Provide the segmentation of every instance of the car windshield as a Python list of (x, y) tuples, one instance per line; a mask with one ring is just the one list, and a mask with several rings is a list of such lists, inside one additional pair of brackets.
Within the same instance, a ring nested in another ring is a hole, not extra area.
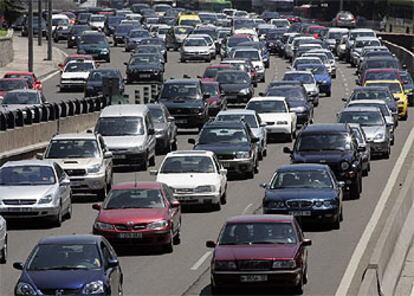
[(98, 34), (89, 34), (87, 35), (83, 35), (82, 34), (80, 43), (84, 45), (106, 45), (107, 43), (107, 42), (104, 35)]
[(214, 164), (211, 158), (207, 156), (174, 156), (172, 157), (168, 157), (163, 164), (160, 171), (161, 174), (180, 174), (197, 173), (201, 173), (206, 174), (215, 173)]
[(377, 99), (382, 100), (389, 100), (389, 97), (387, 91), (379, 90), (356, 90), (352, 95), (350, 100), (364, 100), (373, 99), (373, 100)]
[(301, 73), (286, 73), (283, 78), (283, 80), (288, 81), (299, 81), (306, 84), (311, 84), (315, 82), (313, 77), (311, 74)]
[(66, 65), (64, 72), (87, 72), (93, 69), (93, 64), (91, 63), (87, 63), (81, 62), (79, 63), (75, 62), (71, 62)]
[(24, 80), (0, 80), (0, 91), (8, 91), (16, 89), (21, 89), (26, 88), (26, 84)]
[(100, 71), (95, 71), (91, 72), (90, 77), (89, 75), (89, 80), (91, 81), (102, 82), (104, 76), (105, 77), (109, 77), (116, 78), (117, 76), (115, 71), (109, 70), (98, 70)]
[(151, 107), (149, 108), (153, 123), (165, 123), (166, 121), (164, 113), (162, 109), (157, 107)]
[(142, 30), (139, 31), (133, 30), (129, 32), (129, 37), (132, 38), (145, 38), (150, 37), (150, 35), (148, 31)]
[(219, 245), (243, 245), (266, 244), (296, 244), (298, 240), (297, 235), (291, 223), (281, 222), (254, 222), (248, 223), (227, 223), (219, 238)]
[(325, 66), (323, 65), (299, 65), (296, 70), (307, 71), (311, 72), (315, 75), (327, 75), (329, 74)]
[(372, 86), (379, 86), (388, 87), (391, 93), (399, 93), (403, 92), (400, 84), (398, 83), (393, 83), (391, 82), (387, 83), (383, 82), (385, 83), (370, 83), (367, 85)]
[(134, 28), (134, 26), (128, 25), (119, 25), (116, 29), (116, 31), (114, 32), (119, 33), (127, 33)]
[(8, 92), (1, 103), (4, 105), (9, 104), (29, 104), (27, 105), (34, 104), (40, 104), (39, 97), (37, 93), (27, 92)]
[(278, 87), (276, 88), (270, 88), (267, 93), (267, 96), (280, 96), (285, 97), (290, 100), (298, 100), (303, 101), (305, 97), (304, 98), (304, 94), (302, 90), (298, 88), (288, 88)]
[(347, 34), (348, 33), (344, 32), (328, 32), (327, 39), (333, 39), (338, 40), (343, 39), (341, 38)]
[(227, 45), (231, 47), (234, 47), (243, 42), (248, 42), (252, 40), (248, 37), (232, 37), (228, 39)]
[(158, 189), (149, 189), (137, 188), (135, 189), (116, 189), (111, 191), (108, 197), (103, 206), (103, 208), (107, 210), (116, 209), (139, 208), (164, 208), (165, 206), (163, 199), (162, 192)]
[(52, 26), (68, 26), (69, 22), (69, 20), (67, 19), (62, 18), (58, 18), (56, 19), (52, 19)]
[(246, 109), (253, 110), (260, 114), (261, 113), (286, 113), (289, 111), (286, 109), (286, 105), (284, 101), (266, 99), (266, 100), (255, 101), (251, 101), (247, 103)]
[(354, 111), (350, 112), (346, 111), (341, 113), (338, 122), (343, 123), (358, 123), (362, 126), (373, 126), (384, 125), (382, 114), (379, 112), (357, 111)]
[(367, 60), (366, 67), (367, 69), (371, 69), (378, 68), (376, 69), (383, 68), (392, 68), (397, 69), (398, 67), (397, 62), (394, 60), (387, 60), (381, 59), (377, 60)]
[(228, 128), (207, 128), (202, 130), (199, 140), (199, 144), (226, 143), (230, 144), (247, 143), (248, 139), (246, 132), (242, 129)]
[(385, 103), (381, 104), (377, 103), (367, 103), (355, 102), (350, 104), (349, 103), (349, 107), (353, 106), (358, 107), (375, 107), (379, 108), (383, 116), (391, 116), (391, 115), (387, 106)]
[(223, 67), (211, 67), (206, 69), (203, 75), (204, 78), (216, 78), (218, 72), (221, 71), (225, 71), (230, 69)]
[(49, 146), (46, 152), (46, 158), (51, 159), (74, 158), (99, 158), (99, 152), (98, 145), (96, 140), (75, 140), (53, 140)]
[(365, 80), (399, 80), (400, 78), (396, 71), (387, 71), (385, 72), (367, 72), (365, 76)]
[(205, 39), (197, 38), (198, 39), (192, 38), (190, 39), (186, 39), (184, 42), (183, 46), (207, 46), (207, 43)]
[(243, 114), (224, 114), (222, 115), (218, 115), (216, 118), (217, 121), (235, 121), (239, 122), (242, 120), (247, 123), (250, 128), (258, 128), (258, 123), (256, 118), (257, 117), (251, 114), (249, 115)]
[(30, 87), (34, 82), (33, 76), (29, 75), (20, 74), (16, 73), (18, 74), (7, 74), (3, 77), (6, 78), (22, 78), (26, 79)]
[(94, 244), (41, 244), (36, 247), (28, 261), (27, 270), (31, 271), (54, 270), (94, 270), (102, 268), (101, 258), (96, 245)]
[(271, 24), (276, 26), (277, 27), (286, 27), (290, 26), (290, 24), (288, 20), (273, 20), (272, 19)]
[(120, 23), (124, 18), (123, 17), (115, 16), (110, 16), (107, 21), (109, 25), (116, 25)]
[(130, 116), (121, 116), (117, 117), (102, 117), (99, 119), (96, 127), (96, 131), (103, 136), (127, 136), (144, 135), (144, 130), (143, 121), (142, 117)]
[(361, 48), (367, 46), (379, 46), (381, 45), (380, 41), (376, 40), (357, 40), (355, 43), (355, 48)]
[(235, 50), (233, 57), (236, 59), (249, 59), (253, 61), (259, 61), (260, 59), (260, 55), (258, 51), (249, 50), (245, 51), (241, 50), (237, 50), (236, 52)]
[(255, 28), (256, 25), (253, 19), (245, 18), (241, 19), (234, 19), (233, 22), (233, 28), (236, 29), (240, 29), (245, 28), (249, 29), (251, 28)]
[(180, 21), (180, 24), (184, 26), (191, 26), (195, 27), (196, 25), (201, 24), (201, 20), (195, 19), (185, 19)]
[(350, 35), (350, 39), (356, 39), (358, 37), (375, 37), (375, 33), (370, 31), (365, 31), (367, 32), (352, 32)]
[(203, 94), (207, 94), (211, 97), (218, 96), (220, 91), (219, 92), (219, 88), (217, 84), (209, 83), (203, 83), (202, 86), (202, 90)]
[(324, 170), (299, 170), (295, 171), (287, 171), (279, 172), (276, 176), (272, 181), (270, 185), (270, 189), (291, 188), (333, 188), (332, 181), (328, 173)]
[(181, 99), (196, 98), (198, 93), (197, 89), (197, 85), (193, 84), (185, 84), (181, 83), (177, 84), (171, 84), (173, 83), (169, 84), (164, 84), (162, 92), (161, 97), (167, 99)]
[(43, 166), (28, 165), (24, 166), (7, 166), (0, 169), (0, 186), (29, 186), (40, 185), (38, 186), (47, 185), (51, 185), (56, 183), (54, 172), (52, 168), (48, 166)]
[(157, 32), (159, 35), (164, 35), (168, 33), (170, 29), (166, 27), (162, 27), (164, 28), (159, 28)]
[(322, 63), (321, 59), (317, 58), (301, 58), (294, 61), (295, 68), (296, 67), (303, 64), (322, 64)]
[(130, 64), (153, 64), (159, 62), (159, 58), (157, 56), (153, 55), (142, 55), (138, 56), (134, 56), (133, 58), (131, 58)]
[(352, 139), (345, 134), (339, 133), (326, 133), (322, 134), (305, 134), (298, 138), (296, 146), (299, 152), (314, 151), (334, 151), (336, 150), (341, 151), (350, 150), (352, 147)]
[(88, 30), (89, 28), (89, 26), (80, 25), (76, 25), (71, 27), (71, 33), (74, 34), (80, 34), (80, 33)]
[(250, 84), (251, 82), (249, 75), (246, 73), (241, 71), (237, 72), (229, 72), (221, 71), (223, 72), (218, 72), (216, 77), (218, 82), (222, 84)]

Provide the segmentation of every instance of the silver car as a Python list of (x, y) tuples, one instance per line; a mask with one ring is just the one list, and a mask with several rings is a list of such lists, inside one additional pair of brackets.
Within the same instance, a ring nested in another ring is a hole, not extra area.
[(352, 131), (353, 131), (358, 144), (358, 150), (360, 153), (362, 157), (362, 172), (363, 176), (367, 176), (370, 169), (371, 151), (370, 146), (367, 140), (365, 133), (361, 127), (360, 124), (355, 123), (351, 123), (350, 126)]
[(6, 221), (1, 215), (0, 218), (0, 264), (5, 264), (7, 261), (7, 226)]
[(260, 118), (257, 112), (253, 110), (239, 109), (233, 109), (231, 110), (220, 111), (217, 115), (216, 118), (217, 121), (238, 121), (243, 120), (247, 123), (251, 130), (254, 136), (259, 139), (258, 146), (259, 153), (258, 156), (261, 161), (263, 157), (267, 155), (267, 137), (266, 124), (261, 122)]
[(26, 160), (22, 161), (10, 161), (5, 163), (0, 169), (0, 214), (6, 218), (46, 218), (51, 220), (56, 226), (60, 226), (64, 217), (70, 218), (72, 213), (70, 180), (62, 168), (57, 163), (48, 161), (36, 160)]

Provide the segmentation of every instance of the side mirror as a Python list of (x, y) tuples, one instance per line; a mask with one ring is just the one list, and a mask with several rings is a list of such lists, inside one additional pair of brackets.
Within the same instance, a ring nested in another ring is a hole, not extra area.
[(108, 268), (114, 268), (118, 266), (119, 265), (119, 261), (116, 259), (109, 259), (107, 263), (108, 263)]
[(189, 140), (188, 138), (188, 143), (191, 144), (195, 145), (196, 143), (195, 139), (190, 138)]
[(14, 264), (13, 262), (13, 268), (17, 270), (23, 270), (23, 263), (19, 262), (15, 262)]
[(260, 127), (265, 127), (268, 125), (266, 123), (262, 122), (261, 124), (260, 122)]
[(45, 157), (44, 156), (43, 153), (36, 153), (36, 159), (41, 160)]
[(176, 208), (180, 207), (180, 202), (178, 200), (174, 199), (171, 201), (171, 206), (172, 208)]
[(288, 147), (284, 147), (283, 150), (284, 153), (288, 154), (292, 154), (294, 152)]
[(345, 187), (345, 182), (343, 181), (338, 181), (338, 185), (341, 187)]
[(227, 169), (220, 169), (219, 173), (220, 171), (220, 174), (225, 175), (227, 175), (228, 171)]
[(107, 151), (107, 152), (104, 153), (104, 158), (107, 159), (114, 157), (113, 156), (112, 152)]
[(71, 184), (70, 179), (66, 178), (64, 179), (63, 179), (58, 183), (62, 186), (69, 186)]
[(302, 245), (305, 246), (311, 246), (312, 244), (312, 243), (311, 239), (305, 239), (302, 241)]
[(126, 62), (122, 63), (126, 66), (128, 66), (128, 63)]
[(102, 207), (101, 204), (96, 203), (92, 205), (92, 209), (99, 211), (100, 211)]
[(61, 63), (59, 63), (58, 66), (60, 68), (63, 70), (64, 65)]
[(206, 247), (209, 248), (215, 248), (216, 247), (216, 243), (214, 241), (208, 240), (210, 241), (206, 241)]
[(267, 183), (263, 183), (259, 184), (260, 187), (266, 189), (268, 185)]
[(264, 96), (266, 95), (262, 92), (259, 92), (259, 96), (263, 97)]
[(167, 121), (170, 122), (174, 122), (175, 120), (176, 119), (172, 116), (168, 116)]
[(148, 135), (154, 135), (155, 134), (155, 130), (153, 128), (149, 128), (148, 131)]
[(347, 102), (347, 98), (343, 97), (341, 100), (344, 102)]
[(149, 170), (149, 174), (153, 176), (156, 176), (158, 174), (158, 170)]

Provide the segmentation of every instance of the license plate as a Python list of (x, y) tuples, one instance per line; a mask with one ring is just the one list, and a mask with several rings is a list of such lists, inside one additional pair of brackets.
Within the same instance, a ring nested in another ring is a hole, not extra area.
[(119, 233), (118, 236), (120, 238), (138, 238), (138, 239), (142, 238), (142, 233), (138, 232), (126, 232), (124, 233)]
[(179, 119), (175, 120), (176, 123), (181, 124), (186, 124), (187, 122), (187, 120), (185, 119)]
[(296, 216), (311, 216), (311, 212), (309, 211), (292, 211), (288, 213), (291, 215)]
[(243, 282), (263, 282), (268, 280), (268, 279), (267, 275), (241, 275), (240, 277), (240, 281)]
[(139, 74), (139, 77), (142, 78), (150, 78), (150, 74)]
[(8, 208), (7, 211), (10, 212), (31, 212), (32, 210), (32, 208), (22, 207), (17, 207), (13, 208)]

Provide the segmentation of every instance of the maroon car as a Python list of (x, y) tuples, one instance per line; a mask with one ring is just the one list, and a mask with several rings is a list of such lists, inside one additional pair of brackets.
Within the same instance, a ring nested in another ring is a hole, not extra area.
[(203, 94), (210, 96), (207, 100), (208, 106), (208, 112), (209, 116), (213, 117), (217, 115), (219, 111), (223, 110), (227, 108), (227, 104), (225, 99), (221, 96), (221, 92), (220, 88), (219, 83), (215, 81), (203, 80), (201, 82), (201, 86)]
[(364, 72), (364, 76), (360, 78), (360, 82), (357, 78), (356, 83), (360, 85), (364, 85), (366, 81), (371, 80), (397, 80), (401, 81), (402, 85), (404, 82), (400, 75), (400, 71), (399, 69), (387, 68), (382, 68), (378, 69), (368, 69)]
[(306, 246), (311, 246), (311, 241), (304, 238), (301, 228), (293, 216), (283, 215), (247, 215), (230, 218), (224, 225), (219, 236), (217, 243), (210, 241), (206, 242), (207, 247), (215, 248), (211, 264), (211, 288), (213, 293), (221, 292), (223, 288), (289, 288), (300, 295), (303, 291), (303, 286), (307, 281), (307, 253)]
[(162, 183), (152, 182), (126, 183), (113, 186), (111, 192), (102, 205), (96, 203), (91, 207), (100, 211), (93, 226), (93, 234), (102, 235), (110, 241), (113, 246), (137, 245), (144, 246), (161, 246), (165, 252), (172, 252), (174, 244), (180, 243), (181, 213), (180, 203), (173, 196), (171, 189), (166, 185)]
[(28, 89), (30, 88), (28, 84), (26, 79), (22, 78), (1, 78), (0, 81), (0, 101), (4, 98), (6, 94), (10, 91), (18, 89)]

